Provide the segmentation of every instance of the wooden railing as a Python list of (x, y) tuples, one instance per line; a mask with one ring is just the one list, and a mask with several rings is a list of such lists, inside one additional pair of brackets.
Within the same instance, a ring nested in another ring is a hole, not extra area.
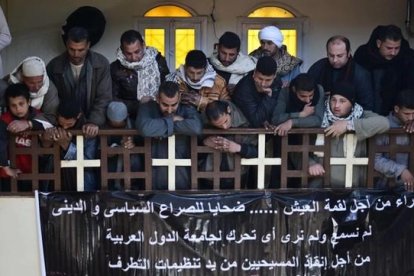
[[(233, 189), (238, 190), (243, 189), (241, 176), (242, 166), (251, 166), (256, 168), (257, 177), (250, 182), (249, 188), (258, 189), (265, 189), (272, 187), (289, 188), (289, 180), (295, 178), (300, 180), (300, 188), (307, 188), (311, 178), (308, 174), (308, 164), (310, 156), (313, 152), (324, 152), (323, 165), (326, 172), (323, 178), (323, 187), (330, 188), (330, 165), (342, 165), (346, 167), (346, 175), (344, 187), (352, 188), (352, 173), (355, 166), (366, 166), (367, 176), (366, 182), (358, 183), (358, 187), (374, 187), (375, 179), (381, 175), (374, 171), (374, 159), (377, 152), (387, 153), (393, 159), (397, 153), (409, 153), (409, 160), (414, 160), (414, 140), (409, 134), (409, 145), (404, 146), (396, 144), (396, 136), (406, 133), (402, 130), (392, 130), (388, 132), (391, 144), (387, 146), (376, 146), (375, 137), (368, 140), (368, 156), (360, 157), (353, 157), (353, 139), (357, 138), (352, 134), (347, 134), (347, 156), (339, 158), (335, 157), (325, 158), (331, 155), (331, 139), (325, 137), (324, 145), (315, 145), (315, 135), (324, 133), (322, 129), (293, 129), (288, 136), (280, 138), (280, 156), (273, 156), (273, 141), (275, 137), (271, 131), (260, 129), (232, 129), (227, 131), (212, 129), (205, 129), (203, 135), (258, 135), (258, 157), (249, 159), (245, 159), (235, 154), (234, 170), (230, 171), (220, 171), (221, 152), (202, 145), (200, 137), (191, 137), (190, 149), (190, 157), (186, 159), (175, 159), (175, 136), (168, 137), (168, 159), (153, 159), (151, 155), (151, 138), (143, 138), (143, 143), (130, 150), (119, 147), (110, 147), (107, 139), (111, 136), (131, 136), (138, 135), (137, 130), (120, 130), (108, 129), (99, 131), (100, 146), (99, 159), (91, 160), (84, 160), (83, 155), (84, 138), (79, 131), (74, 131), (77, 143), (77, 160), (60, 160), (60, 151), (59, 146), (55, 145), (51, 148), (44, 148), (39, 145), (38, 132), (32, 132), (32, 148), (16, 148), (13, 142), (9, 145), (11, 165), (15, 164), (16, 154), (32, 154), (32, 174), (22, 174), (16, 179), (11, 179), (9, 185), (10, 189), (6, 191), (2, 183), (0, 195), (33, 195), (32, 191), (42, 188), (43, 183), (47, 183), (48, 190), (58, 191), (63, 190), (62, 182), (68, 181), (62, 178), (61, 169), (70, 168), (75, 168), (77, 181), (75, 186), (77, 191), (83, 191), (84, 168), (97, 167), (100, 172), (100, 190), (108, 190), (110, 181), (121, 180), (123, 189), (128, 190), (137, 188), (132, 183), (139, 178), (144, 183), (140, 189), (145, 190), (152, 190), (152, 167), (161, 166), (168, 166), (168, 190), (175, 190), (175, 167), (180, 166), (191, 167), (191, 184), (188, 190), (200, 190), (200, 179), (209, 179), (213, 190), (220, 190), (220, 182), (222, 178), (233, 179), (234, 184)], [(121, 155), (124, 164), (122, 172), (108, 172), (108, 156)], [(199, 154), (211, 154), (214, 162), (212, 171), (201, 171), (198, 165)], [(299, 153), (302, 167), (294, 169), (288, 167), (288, 155), (294, 152)], [(130, 171), (131, 154), (137, 154), (141, 156), (143, 170), (138, 171)], [(53, 171), (44, 171), (45, 164), (38, 162), (40, 156), (47, 156), (53, 160)], [(301, 135), (303, 141), (299, 146), (289, 143), (289, 135)], [(270, 168), (276, 166), (280, 171), (279, 178), (270, 183)], [(27, 180), (31, 182), (29, 189), (23, 192), (19, 188), (18, 181)], [(414, 162), (410, 162), (409, 170), (414, 171)]]

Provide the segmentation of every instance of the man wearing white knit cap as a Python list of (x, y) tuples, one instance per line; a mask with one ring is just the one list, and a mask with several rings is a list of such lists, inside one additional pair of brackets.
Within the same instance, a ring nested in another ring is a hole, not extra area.
[(54, 125), (56, 122), (56, 112), (59, 104), (59, 100), (57, 90), (54, 84), (50, 81), (46, 71), (45, 62), (40, 58), (35, 56), (24, 58), (24, 60), (5, 78), (9, 84), (18, 83), (23, 83), (28, 87), (30, 92), (31, 106), (42, 111), (41, 117)]
[(295, 78), (300, 72), (300, 65), (302, 64), (302, 60), (289, 54), (285, 45), (283, 45), (283, 35), (277, 27), (273, 26), (265, 26), (259, 33), (259, 38), (261, 46), (249, 54), (257, 59), (263, 56), (271, 56), (276, 61), (277, 65), (277, 76), (280, 77), (283, 83), (283, 86), (288, 86), (291, 80)]

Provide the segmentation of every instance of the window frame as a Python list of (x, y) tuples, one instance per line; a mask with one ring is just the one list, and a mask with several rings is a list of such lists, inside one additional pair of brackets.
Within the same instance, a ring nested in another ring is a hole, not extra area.
[(175, 71), (175, 29), (195, 29), (195, 49), (199, 49), (204, 51), (206, 49), (207, 41), (207, 16), (194, 16), (192, 17), (140, 17), (136, 19), (135, 27), (143, 36), (145, 33), (145, 29), (165, 29), (165, 57), (170, 71)]
[[(261, 29), (264, 27), (271, 25), (276, 26), (281, 29), (295, 29), (297, 32), (297, 45), (296, 45), (298, 57), (303, 57), (303, 46), (304, 26), (307, 20), (307, 17), (283, 18), (272, 18), (268, 17), (264, 18), (243, 16), (237, 18), (237, 31), (240, 35), (241, 43), (241, 52), (248, 54), (247, 49), (248, 29)], [(278, 6), (282, 8), (284, 7)]]

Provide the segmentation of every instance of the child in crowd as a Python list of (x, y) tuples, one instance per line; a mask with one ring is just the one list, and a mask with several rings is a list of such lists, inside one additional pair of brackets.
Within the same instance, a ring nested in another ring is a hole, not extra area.
[[(12, 169), (7, 163), (7, 150), (10, 133), (14, 135), (12, 136), (17, 147), (31, 147), (32, 141), (32, 137), (26, 133), (29, 130), (43, 130), (51, 126), (50, 124), (44, 121), (34, 119), (36, 115), (40, 113), (39, 111), (30, 106), (30, 93), (28, 88), (23, 84), (20, 83), (16, 84), (12, 84), (6, 89), (4, 97), (8, 107), (8, 111), (4, 113), (0, 116), (0, 152), (2, 153), (1, 160), (1, 164), (0, 177), (4, 178), (17, 177), (19, 173), (32, 173), (32, 159), (31, 155), (20, 154), (16, 156), (16, 169)], [(26, 190), (27, 186), (22, 188)], [(21, 184), (19, 188), (20, 191)]]
[[(131, 129), (132, 125), (129, 117), (128, 116), (127, 106), (122, 102), (117, 101), (113, 101), (108, 105), (107, 110), (107, 123), (108, 127), (112, 128), (121, 129)], [(110, 136), (108, 139), (108, 145), (111, 147), (122, 147), (127, 150), (129, 150), (135, 147), (136, 142), (132, 136), (128, 136), (124, 137), (120, 136)], [(108, 165), (109, 172), (120, 172), (124, 171), (124, 160), (122, 154), (117, 154), (110, 157)], [(141, 162), (140, 159), (140, 155), (134, 154), (129, 156), (131, 167), (131, 171), (135, 172), (139, 170)], [(109, 188), (111, 189), (122, 190), (121, 183), (119, 179), (109, 182)], [(133, 183), (138, 183), (141, 181), (133, 181)]]
[[(75, 99), (71, 101), (64, 101), (60, 102), (57, 112), (57, 127), (48, 129), (40, 136), (43, 147), (52, 147), (54, 143), (59, 145), (61, 154), (60, 158), (63, 160), (72, 160), (76, 159), (76, 155), (77, 153), (75, 136), (70, 132), (73, 130), (81, 130), (85, 122), (85, 120), (79, 104), (78, 105)], [(62, 190), (67, 191), (76, 191), (76, 169), (72, 168), (65, 168), (61, 170), (62, 182)], [(53, 161), (50, 157), (47, 162), (47, 167), (49, 172), (53, 172)], [(48, 186), (43, 190), (49, 190)]]

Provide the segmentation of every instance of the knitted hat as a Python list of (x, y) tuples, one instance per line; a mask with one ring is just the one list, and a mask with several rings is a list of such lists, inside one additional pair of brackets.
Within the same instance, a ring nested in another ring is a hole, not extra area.
[(259, 33), (259, 40), (265, 40), (272, 41), (279, 49), (283, 44), (283, 35), (279, 29), (277, 27), (273, 26), (267, 26), (260, 30)]
[(331, 92), (331, 96), (335, 95), (339, 95), (344, 97), (348, 99), (352, 104), (352, 106), (355, 102), (356, 91), (354, 85), (348, 82), (337, 82), (339, 83), (335, 83), (333, 88)]
[(45, 74), (44, 64), (42, 60), (39, 58), (35, 58), (24, 61), (22, 64), (22, 75), (26, 77), (32, 77), (41, 76)]
[(128, 114), (126, 105), (122, 102), (112, 102), (108, 105), (107, 110), (107, 117), (110, 121), (115, 122), (121, 122), (125, 120), (127, 118)]

